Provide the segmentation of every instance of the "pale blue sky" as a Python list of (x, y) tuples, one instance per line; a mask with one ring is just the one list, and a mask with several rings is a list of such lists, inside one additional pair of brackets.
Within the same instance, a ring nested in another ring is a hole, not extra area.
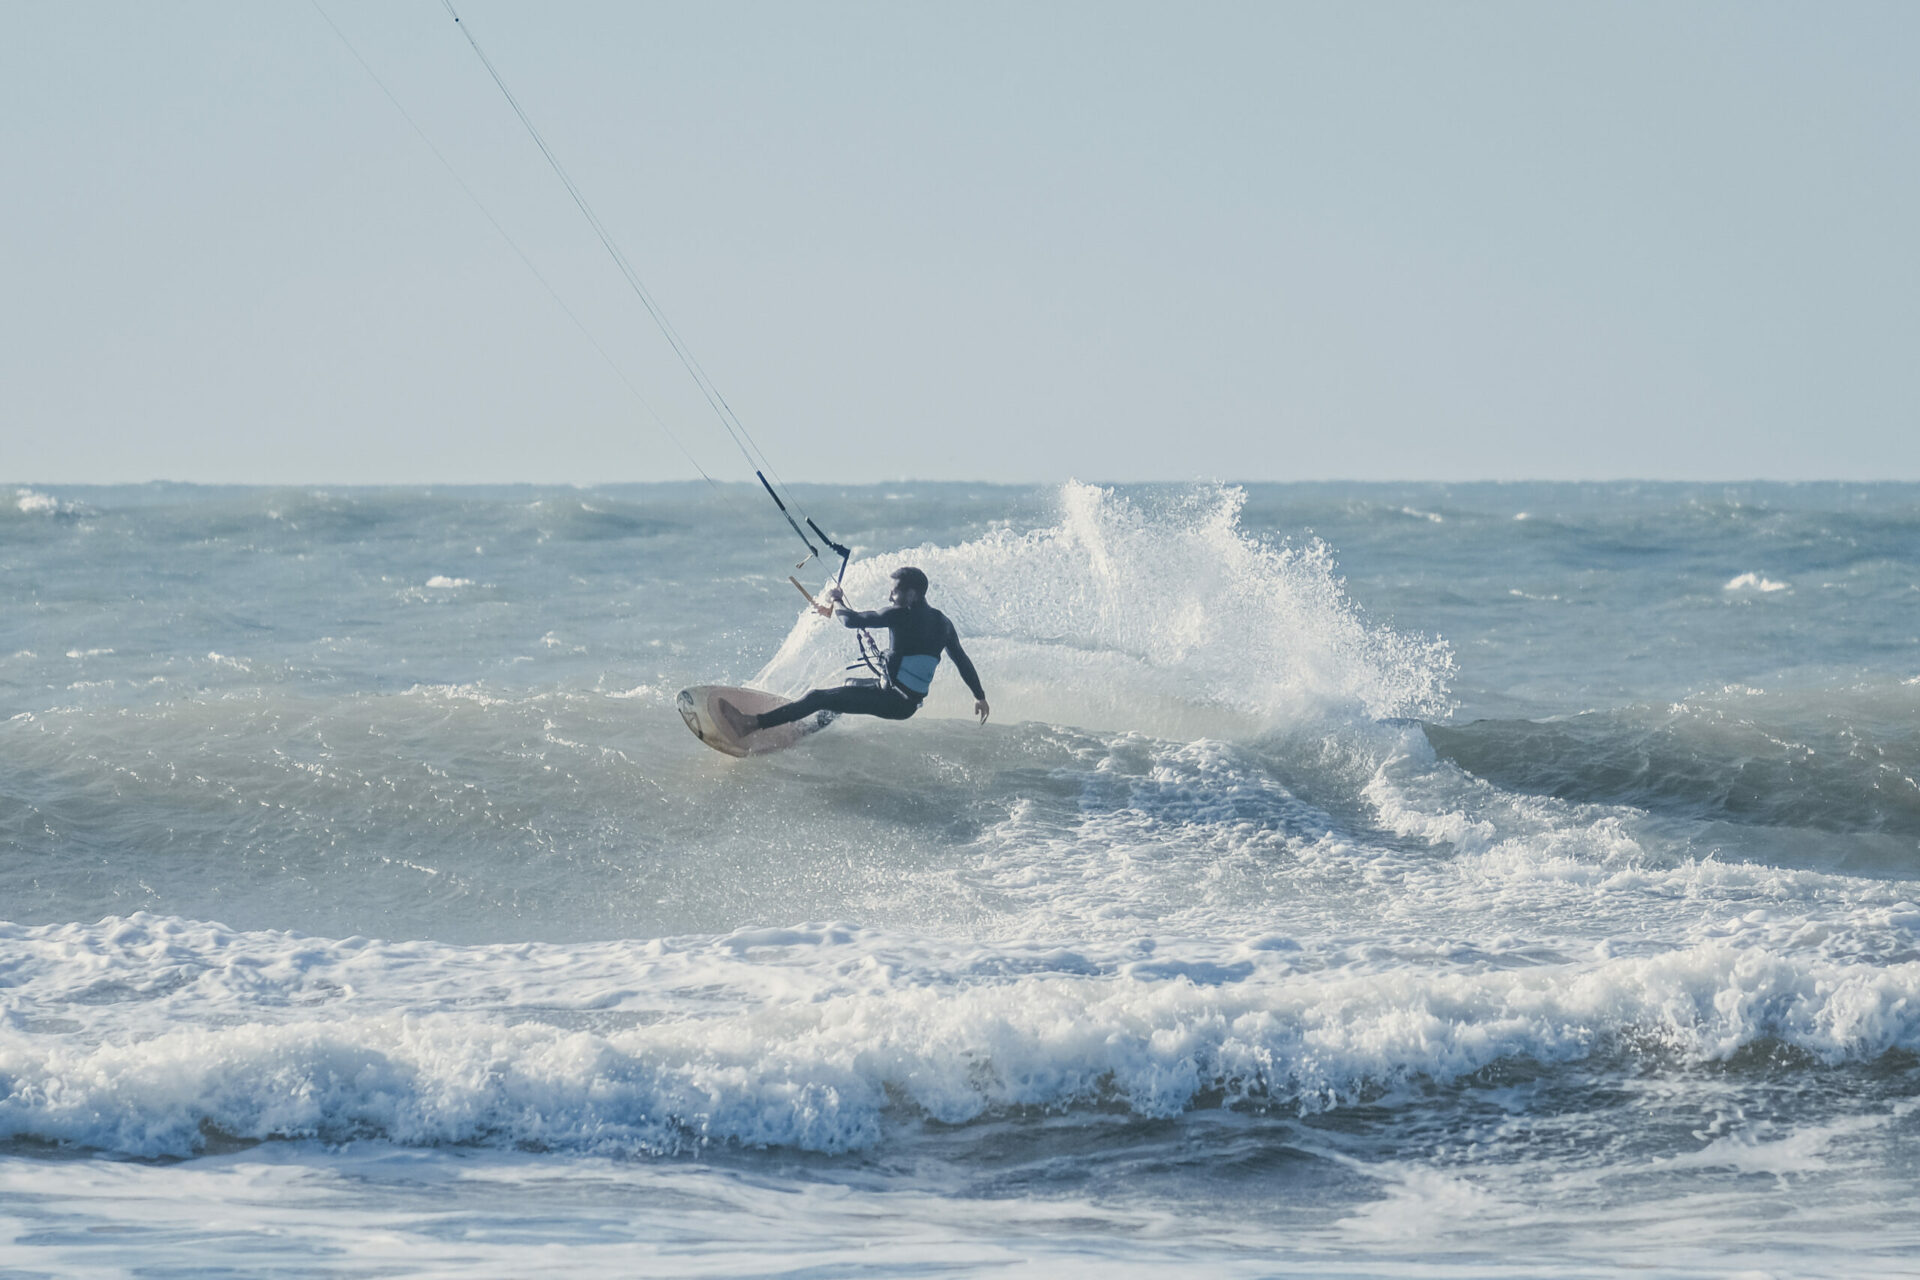
[[(1920, 4), (519, 4), (466, 0), (459, 8), (731, 403), (788, 479), (1920, 478)], [(692, 473), (305, 1), (150, 4), (8, 2), (1, 51), (0, 480), (317, 482), (632, 481)], [(737, 456), (435, 0), (320, 1), (711, 472), (741, 479)]]

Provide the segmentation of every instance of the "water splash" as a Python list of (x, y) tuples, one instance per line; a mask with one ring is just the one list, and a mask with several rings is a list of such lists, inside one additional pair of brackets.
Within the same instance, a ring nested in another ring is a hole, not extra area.
[[(1111, 489), (1071, 482), (1059, 491), (1055, 523), (1022, 533), (1004, 529), (953, 547), (927, 545), (864, 559), (847, 574), (848, 598), (870, 608), (883, 601), (892, 569), (911, 562), (932, 579), (931, 600), (954, 619), (1001, 715), (1098, 728), (1123, 728), (1181, 737), (1255, 733), (1306, 720), (1444, 716), (1451, 708), (1447, 685), (1454, 661), (1446, 642), (1371, 623), (1347, 595), (1330, 548), (1316, 539), (1301, 545), (1255, 536), (1240, 525), (1245, 496), (1237, 487), (1209, 487), (1166, 496), (1123, 497)], [(842, 627), (807, 613), (753, 683), (790, 694), (838, 680), (852, 647)], [(935, 714), (965, 714), (967, 700), (956, 678), (939, 679), (929, 709)]]

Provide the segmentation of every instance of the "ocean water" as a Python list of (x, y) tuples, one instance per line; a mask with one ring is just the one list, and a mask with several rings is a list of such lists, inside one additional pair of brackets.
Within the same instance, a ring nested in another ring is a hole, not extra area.
[(842, 722), (786, 754), (737, 762), (697, 744), (672, 707), (682, 685), (729, 681), (797, 693), (852, 661), (851, 633), (808, 616), (786, 578), (798, 546), (746, 486), (448, 489), (7, 488), (0, 506), (0, 1269), (11, 1275), (1313, 1276), (1916, 1275), (1920, 1261), (1920, 485), (1328, 485), (1113, 489), (910, 485), (797, 491), (820, 522), (857, 547), (849, 595), (876, 604), (893, 565), (922, 565), (984, 675), (995, 713), (982, 729), (950, 669), (912, 723)]

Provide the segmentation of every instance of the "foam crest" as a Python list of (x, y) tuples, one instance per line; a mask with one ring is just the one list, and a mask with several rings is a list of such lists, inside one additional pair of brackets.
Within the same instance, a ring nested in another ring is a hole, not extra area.
[(19, 487), (14, 492), (13, 508), (24, 516), (64, 516), (81, 514), (83, 509), (77, 504), (61, 500), (53, 495), (27, 487)]
[[(662, 981), (733, 992), (733, 998), (648, 1016), (642, 1008), (557, 1012), (545, 1001), (561, 951), (345, 942), (150, 927), (137, 922), (87, 934), (35, 930), (14, 938), (39, 947), (10, 957), (25, 972), (86, 941), (142, 997), (66, 1009), (91, 1021), (87, 1033), (16, 1015), (0, 1025), (0, 1133), (143, 1155), (191, 1154), (214, 1132), (244, 1139), (376, 1137), (403, 1144), (481, 1143), (590, 1151), (663, 1152), (716, 1142), (834, 1152), (874, 1146), (890, 1123), (922, 1117), (951, 1125), (1026, 1109), (1122, 1108), (1141, 1117), (1168, 1117), (1221, 1100), (1304, 1111), (1393, 1098), (1404, 1085), (1456, 1082), (1506, 1059), (1563, 1064), (1618, 1051), (1718, 1061), (1772, 1043), (1832, 1063), (1920, 1048), (1920, 961), (1875, 967), (1720, 939), (1653, 955), (1501, 969), (1298, 970), (1288, 951), (1254, 939), (1230, 966), (1129, 965), (981, 975), (983, 957), (905, 959), (882, 937), (828, 927), (767, 930), (630, 954), (646, 977), (629, 998)], [(187, 1024), (142, 1013), (148, 999), (169, 1006), (183, 966), (233, 983), (222, 1017)], [(397, 1008), (353, 995), (355, 987), (415, 988)], [(335, 992), (331, 1013), (281, 997), (322, 988)], [(507, 994), (526, 984), (521, 1001), (475, 1009), (474, 989)]]
[[(1002, 529), (955, 547), (924, 545), (861, 560), (848, 572), (848, 595), (858, 606), (879, 607), (892, 569), (911, 562), (928, 571), (933, 602), (954, 618), (1002, 715), (1098, 728), (1127, 728), (1184, 738), (1246, 734), (1303, 718), (1433, 716), (1446, 713), (1453, 658), (1445, 643), (1368, 622), (1346, 593), (1329, 548), (1316, 540), (1300, 546), (1258, 537), (1241, 526), (1244, 493), (1236, 488), (1213, 488), (1160, 497), (1129, 498), (1099, 487), (1071, 482), (1059, 491), (1056, 523), (1022, 533)], [(788, 693), (837, 681), (853, 649), (844, 627), (807, 613), (754, 683)], [(930, 711), (964, 715), (968, 701), (957, 679), (938, 680)]]
[(1750, 571), (1739, 574), (1724, 584), (1723, 590), (1727, 592), (1753, 592), (1765, 594), (1788, 590), (1792, 584), (1786, 582), (1773, 580), (1761, 574)]

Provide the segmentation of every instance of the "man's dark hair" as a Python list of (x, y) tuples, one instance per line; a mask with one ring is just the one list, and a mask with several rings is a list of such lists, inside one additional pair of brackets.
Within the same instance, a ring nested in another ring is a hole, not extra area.
[(891, 576), (894, 581), (900, 585), (914, 589), (924, 596), (928, 589), (928, 579), (925, 573), (918, 568), (909, 566), (896, 569)]

